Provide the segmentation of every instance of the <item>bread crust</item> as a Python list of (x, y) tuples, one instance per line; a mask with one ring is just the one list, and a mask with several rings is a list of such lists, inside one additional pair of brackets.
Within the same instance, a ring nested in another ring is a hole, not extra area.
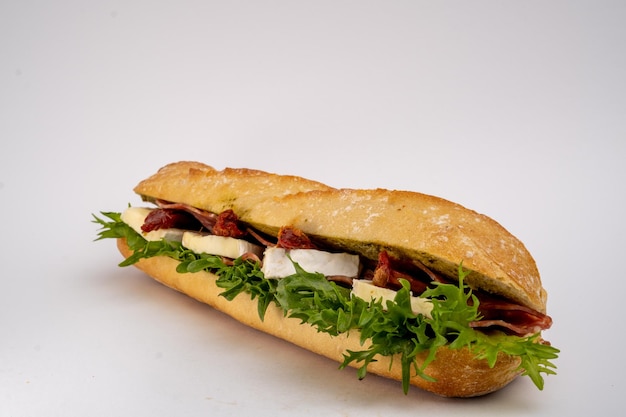
[[(140, 260), (135, 266), (159, 282), (173, 289), (211, 306), (246, 325), (284, 340), (338, 362), (342, 362), (344, 353), (348, 350), (364, 350), (366, 346), (360, 346), (358, 330), (334, 337), (326, 333), (318, 332), (315, 328), (296, 319), (285, 317), (281, 309), (273, 304), (268, 307), (263, 322), (258, 315), (256, 302), (244, 293), (231, 301), (219, 295), (221, 291), (215, 283), (217, 276), (207, 272), (188, 273), (182, 274), (175, 271), (179, 262), (171, 258), (159, 256)], [(490, 368), (485, 360), (476, 360), (467, 348), (453, 350), (443, 347), (438, 349), (436, 359), (426, 368), (425, 372), (436, 379), (436, 382), (430, 382), (418, 376), (413, 376), (409, 382), (413, 385), (441, 396), (450, 397), (472, 397), (487, 394), (502, 388), (516, 378), (519, 374), (520, 359), (500, 353), (494, 367)], [(400, 358), (379, 357), (367, 367), (369, 373), (400, 381), (401, 377)], [(125, 259), (133, 253), (124, 239), (117, 239), (117, 247)], [(426, 354), (417, 357), (418, 364), (423, 363)]]
[(465, 282), (471, 287), (497, 294), (542, 313), (546, 312), (547, 295), (542, 286), (539, 272), (534, 260), (524, 245), (493, 219), (441, 198), (414, 192), (377, 189), (366, 190), (336, 189), (317, 182), (294, 176), (279, 175), (256, 170), (227, 168), (220, 171), (201, 163), (184, 161), (167, 165), (135, 187), (134, 191), (148, 199), (159, 199), (188, 204), (198, 208), (217, 213), (231, 208), (241, 220), (264, 232), (275, 235), (281, 226), (292, 225), (320, 241), (331, 242), (339, 248), (375, 259), (382, 248), (396, 256), (417, 259), (432, 269), (455, 279), (459, 263), (471, 271)]

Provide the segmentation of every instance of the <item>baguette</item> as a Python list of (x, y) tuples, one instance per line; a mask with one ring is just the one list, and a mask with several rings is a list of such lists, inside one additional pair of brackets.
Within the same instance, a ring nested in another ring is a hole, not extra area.
[[(459, 263), (468, 271), (465, 282), (470, 288), (510, 300), (536, 312), (545, 313), (547, 296), (534, 260), (522, 243), (492, 219), (444, 199), (408, 191), (334, 189), (321, 183), (293, 176), (279, 175), (256, 170), (228, 168), (220, 171), (198, 162), (179, 162), (165, 166), (133, 189), (143, 200), (153, 202), (174, 202), (212, 213), (232, 210), (242, 223), (267, 236), (276, 236), (282, 227), (288, 225), (302, 231), (315, 242), (338, 251), (353, 253), (370, 262), (375, 262), (380, 252), (385, 251), (395, 258), (417, 262), (450, 279), (458, 279)], [(208, 271), (177, 273), (179, 261), (167, 256), (142, 257), (134, 265), (161, 283), (205, 303), (247, 325), (339, 362), (343, 362), (345, 352), (367, 349), (368, 341), (362, 346), (358, 329), (332, 336), (288, 314), (275, 304), (269, 305), (262, 319), (257, 312), (257, 300), (244, 293), (231, 301), (220, 295), (221, 291), (216, 284), (217, 276)], [(410, 376), (410, 384), (439, 395), (451, 397), (469, 397), (483, 395), (500, 389), (526, 371), (519, 356), (498, 352), (495, 360), (478, 359), (469, 346), (453, 348), (439, 345), (433, 362), (427, 362), (428, 351), (418, 353), (414, 360), (417, 366), (427, 363), (422, 373)], [(404, 380), (398, 354), (390, 356), (379, 355), (367, 365), (367, 372), (397, 380)], [(118, 248), (126, 260), (135, 255), (125, 237), (117, 237)], [(551, 373), (551, 363), (539, 372)], [(351, 361), (350, 366), (359, 367)]]

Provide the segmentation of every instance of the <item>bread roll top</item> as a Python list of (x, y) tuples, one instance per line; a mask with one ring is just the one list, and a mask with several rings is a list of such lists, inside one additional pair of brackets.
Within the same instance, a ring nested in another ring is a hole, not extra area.
[(147, 199), (158, 199), (185, 204), (216, 213), (232, 208), (240, 220), (265, 233), (276, 235), (281, 226), (295, 226), (317, 241), (375, 260), (382, 249), (401, 259), (417, 259), (430, 268), (454, 279), (460, 263), (471, 272), (465, 282), (473, 288), (488, 291), (544, 313), (546, 309), (546, 295), (534, 260), (523, 244), (493, 219), (441, 198), (410, 191), (335, 189), (318, 182), (295, 176), (279, 175), (256, 170), (227, 168), (221, 171), (197, 162), (177, 162), (164, 167), (155, 174), (137, 185), (134, 191)]

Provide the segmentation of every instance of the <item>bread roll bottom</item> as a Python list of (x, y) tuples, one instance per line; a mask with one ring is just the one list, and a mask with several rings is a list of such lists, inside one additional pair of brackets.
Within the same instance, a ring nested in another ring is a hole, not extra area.
[[(348, 350), (362, 350), (366, 348), (359, 343), (359, 333), (355, 331), (337, 336), (318, 331), (310, 325), (301, 323), (299, 319), (285, 317), (281, 309), (272, 303), (268, 308), (263, 321), (259, 318), (256, 301), (243, 294), (230, 301), (220, 296), (221, 290), (216, 284), (216, 276), (207, 272), (188, 273), (182, 274), (175, 271), (179, 262), (171, 258), (159, 256), (141, 260), (134, 265), (159, 282), (171, 288), (209, 305), (246, 325), (292, 343), (303, 348), (338, 362), (343, 362), (343, 354)], [(505, 386), (519, 375), (520, 358), (500, 354), (494, 367), (489, 367), (487, 360), (477, 360), (467, 348), (457, 349), (449, 349), (444, 347), (438, 349), (435, 360), (424, 370), (426, 374), (436, 379), (434, 383), (416, 375), (411, 378), (410, 384), (442, 396), (451, 397), (470, 397), (488, 394)], [(381, 357), (367, 367), (368, 373), (402, 381), (400, 357)], [(133, 254), (124, 239), (118, 239), (117, 244), (120, 251), (125, 258)], [(426, 357), (427, 352), (417, 357), (418, 366)]]

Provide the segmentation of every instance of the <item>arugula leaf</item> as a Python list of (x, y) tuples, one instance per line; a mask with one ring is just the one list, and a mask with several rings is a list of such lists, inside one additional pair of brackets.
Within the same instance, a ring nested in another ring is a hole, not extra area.
[(345, 307), (349, 304), (348, 299), (350, 293), (347, 289), (340, 287), (326, 279), (323, 274), (306, 272), (295, 262), (296, 273), (290, 276), (277, 281), (275, 298), (277, 303), (289, 317), (298, 318), (304, 323), (312, 324), (320, 330), (334, 336), (351, 329), (351, 317), (346, 315)]
[(218, 277), (215, 285), (226, 290), (220, 294), (231, 301), (238, 295), (242, 293), (247, 293), (253, 299), (258, 298), (257, 310), (260, 318), (263, 320), (268, 306), (274, 301), (275, 293), (276, 281), (265, 279), (258, 263), (239, 258), (235, 260), (232, 266), (219, 271), (208, 269), (210, 271), (215, 273)]
[(538, 342), (539, 334), (526, 337), (516, 337), (503, 334), (487, 335), (483, 333), (476, 331), (477, 339), (476, 344), (472, 347), (472, 351), (478, 359), (486, 359), (490, 367), (494, 366), (499, 352), (514, 356), (519, 356), (521, 360), (519, 369), (523, 370), (522, 375), (529, 376), (538, 389), (542, 390), (544, 386), (544, 380), (540, 373), (556, 375), (555, 371), (556, 367), (552, 361), (558, 357), (559, 350), (549, 345), (545, 345)]
[[(469, 323), (481, 319), (478, 310), (479, 301), (464, 281), (469, 272), (460, 265), (458, 271), (459, 285), (436, 283), (420, 296), (431, 299), (433, 306), (431, 317), (413, 313), (410, 302), (411, 296), (409, 283), (404, 280), (393, 301), (366, 301), (350, 295), (350, 290), (327, 280), (322, 274), (307, 272), (294, 262), (295, 274), (279, 280), (265, 278), (258, 263), (236, 258), (232, 265), (226, 265), (219, 256), (195, 253), (183, 247), (179, 242), (161, 241), (147, 241), (122, 221), (119, 213), (103, 212), (104, 220), (94, 215), (93, 222), (102, 226), (96, 240), (108, 238), (125, 238), (134, 254), (122, 262), (120, 266), (132, 265), (141, 259), (156, 256), (168, 256), (181, 262), (176, 268), (179, 273), (196, 272), (206, 270), (218, 276), (216, 285), (224, 290), (220, 295), (231, 301), (243, 293), (258, 299), (258, 314), (262, 321), (269, 304), (274, 303), (280, 307), (286, 316), (299, 319), (332, 336), (358, 329), (363, 350), (346, 352), (339, 368), (344, 368), (353, 363), (358, 364), (357, 375), (360, 380), (366, 376), (368, 366), (379, 356), (399, 356), (401, 362), (403, 391), (408, 392), (412, 375), (417, 375), (431, 381), (435, 380), (425, 373), (425, 369), (436, 357), (436, 350), (443, 345), (451, 349), (469, 348), (477, 359), (485, 359), (490, 367), (494, 366), (500, 353), (521, 357), (520, 370), (541, 390), (544, 385), (543, 375), (555, 374), (556, 367), (552, 361), (558, 357), (559, 349), (538, 342), (539, 334), (527, 337), (499, 334), (486, 334), (470, 327)], [(426, 360), (419, 366), (415, 357), (427, 351)]]

